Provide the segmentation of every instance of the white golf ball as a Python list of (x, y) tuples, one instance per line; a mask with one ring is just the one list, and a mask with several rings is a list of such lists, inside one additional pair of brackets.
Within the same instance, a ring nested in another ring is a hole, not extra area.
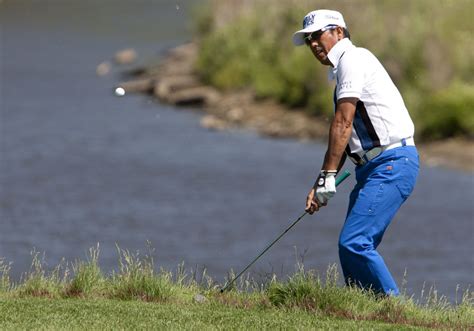
[(115, 90), (115, 95), (118, 96), (124, 96), (125, 94), (125, 90), (121, 87), (117, 87)]

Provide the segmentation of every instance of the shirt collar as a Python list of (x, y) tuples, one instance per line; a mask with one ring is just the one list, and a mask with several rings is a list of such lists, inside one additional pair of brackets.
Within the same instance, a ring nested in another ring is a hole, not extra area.
[(346, 38), (344, 38), (335, 44), (328, 54), (328, 58), (332, 64), (334, 66), (329, 69), (329, 71), (328, 76), (329, 80), (334, 80), (336, 77), (338, 65), (341, 58), (347, 50), (348, 50), (355, 47), (352, 43), (350, 39)]

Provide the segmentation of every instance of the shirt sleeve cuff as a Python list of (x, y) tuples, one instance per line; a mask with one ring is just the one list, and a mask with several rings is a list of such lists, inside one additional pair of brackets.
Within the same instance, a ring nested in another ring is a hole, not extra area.
[(345, 91), (343, 92), (339, 92), (337, 99), (338, 100), (344, 98), (355, 98), (360, 99), (361, 95), (361, 93), (360, 92), (352, 91)]

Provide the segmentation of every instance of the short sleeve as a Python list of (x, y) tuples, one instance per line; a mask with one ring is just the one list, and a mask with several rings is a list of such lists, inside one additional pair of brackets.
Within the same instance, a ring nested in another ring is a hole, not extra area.
[(360, 99), (364, 85), (365, 81), (365, 76), (364, 69), (367, 64), (364, 65), (362, 57), (358, 53), (357, 51), (353, 51), (348, 54), (343, 55), (339, 64), (337, 71), (337, 99), (353, 97)]

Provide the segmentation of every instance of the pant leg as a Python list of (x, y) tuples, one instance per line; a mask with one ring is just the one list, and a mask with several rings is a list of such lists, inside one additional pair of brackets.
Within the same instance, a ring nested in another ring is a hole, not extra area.
[(399, 291), (383, 259), (376, 250), (382, 239), (385, 231), (396, 213), (413, 189), (418, 171), (418, 156), (415, 149), (404, 148), (400, 151), (387, 151), (383, 157), (369, 164), (365, 168), (357, 169), (357, 184), (351, 195), (346, 221), (341, 232), (339, 243), (339, 253), (342, 269), (347, 283), (353, 283), (365, 288), (370, 288), (379, 293), (398, 295)]

